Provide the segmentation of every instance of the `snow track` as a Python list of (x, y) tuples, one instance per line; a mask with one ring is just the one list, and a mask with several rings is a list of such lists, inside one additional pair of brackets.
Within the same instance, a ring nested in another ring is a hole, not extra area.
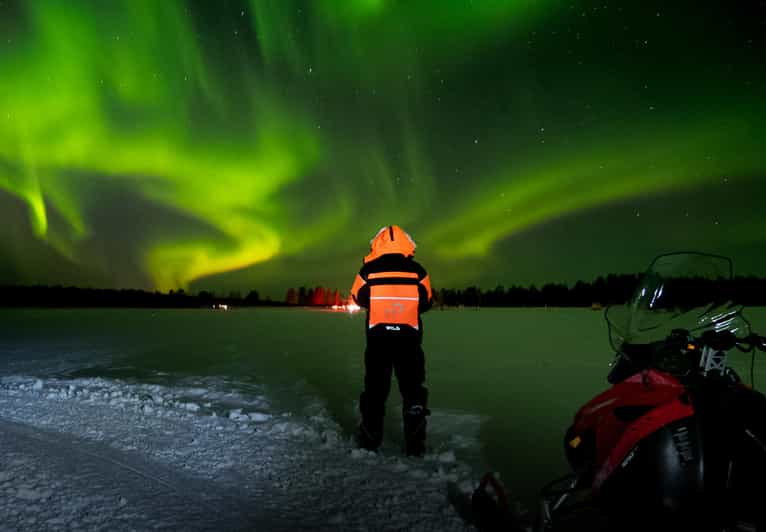
[(234, 499), (212, 483), (191, 478), (170, 468), (146, 461), (142, 457), (68, 435), (35, 428), (22, 424), (0, 420), (1, 485), (6, 504), (0, 506), (0, 530), (60, 528), (122, 530), (141, 528), (201, 530), (220, 528), (233, 530), (251, 528), (278, 529), (278, 523), (248, 512), (246, 501)]
[[(448, 502), (447, 483), (463, 483), (467, 490), (474, 473), (448, 452), (419, 460), (377, 455), (353, 449), (332, 421), (320, 413), (304, 420), (287, 413), (270, 412), (263, 398), (238, 398), (205, 388), (188, 389), (124, 383), (102, 379), (59, 380), (12, 377), (0, 379), (0, 531), (41, 530), (466, 530), (465, 525)], [(190, 402), (190, 394), (200, 402)]]

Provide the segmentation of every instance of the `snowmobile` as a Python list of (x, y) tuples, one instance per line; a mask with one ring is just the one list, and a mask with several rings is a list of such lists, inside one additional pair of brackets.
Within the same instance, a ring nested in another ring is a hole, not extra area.
[[(766, 397), (753, 388), (753, 364), (756, 351), (766, 351), (766, 338), (753, 333), (740, 305), (734, 303), (733, 265), (729, 258), (699, 253), (673, 253), (659, 256), (652, 262), (627, 305), (611, 307), (605, 311), (610, 341), (616, 355), (607, 378), (611, 387), (580, 407), (564, 437), (564, 449), (572, 472), (542, 488), (538, 515), (521, 523), (517, 512), (506, 511), (509, 506), (502, 489), (493, 489), (485, 480), (473, 494), (474, 523), (484, 530), (533, 530), (543, 532), (681, 530), (728, 532), (766, 531)], [(750, 385), (746, 385), (732, 366), (737, 352), (750, 352)]]

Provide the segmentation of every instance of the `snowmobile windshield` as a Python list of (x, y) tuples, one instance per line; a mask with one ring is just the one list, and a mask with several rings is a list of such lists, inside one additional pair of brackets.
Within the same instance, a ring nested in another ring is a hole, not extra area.
[(675, 253), (658, 256), (641, 278), (635, 292), (627, 304), (608, 308), (606, 312), (610, 341), (615, 351), (622, 352), (624, 344), (639, 345), (651, 344), (665, 341), (675, 329), (681, 329), (696, 337), (709, 329), (717, 332), (728, 331), (741, 338), (749, 334), (749, 325), (741, 313), (742, 305), (736, 303), (731, 260), (725, 257), (696, 253)]

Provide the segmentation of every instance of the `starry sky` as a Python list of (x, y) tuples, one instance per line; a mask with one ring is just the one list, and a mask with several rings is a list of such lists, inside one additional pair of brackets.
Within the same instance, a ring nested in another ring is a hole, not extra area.
[(387, 0), (243, 0), (239, 1), (125, 0), (0, 0), (0, 283), (229, 291), (254, 289), (281, 300), (288, 286), (323, 285), (347, 290), (379, 227), (398, 223), (418, 242), (417, 258), (429, 269), (435, 288), (563, 282), (643, 269), (656, 253), (690, 249), (730, 255), (737, 273), (766, 275), (766, 3), (762, 0), (721, 1)]

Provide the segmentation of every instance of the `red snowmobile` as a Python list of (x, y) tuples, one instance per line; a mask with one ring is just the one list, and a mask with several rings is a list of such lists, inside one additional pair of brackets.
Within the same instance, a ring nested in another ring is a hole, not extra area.
[[(564, 447), (572, 472), (542, 489), (540, 513), (534, 522), (525, 523), (502, 509), (502, 488), (490, 496), (484, 482), (473, 495), (474, 513), (480, 528), (497, 530), (582, 531), (766, 531), (766, 397), (743, 382), (729, 363), (729, 353), (766, 351), (766, 338), (753, 334), (738, 305), (733, 302), (732, 262), (724, 257), (695, 253), (674, 253), (655, 258), (628, 305), (608, 308), (605, 314), (616, 357), (607, 379), (613, 385), (580, 408), (565, 436)], [(749, 369), (753, 380), (753, 358)]]

